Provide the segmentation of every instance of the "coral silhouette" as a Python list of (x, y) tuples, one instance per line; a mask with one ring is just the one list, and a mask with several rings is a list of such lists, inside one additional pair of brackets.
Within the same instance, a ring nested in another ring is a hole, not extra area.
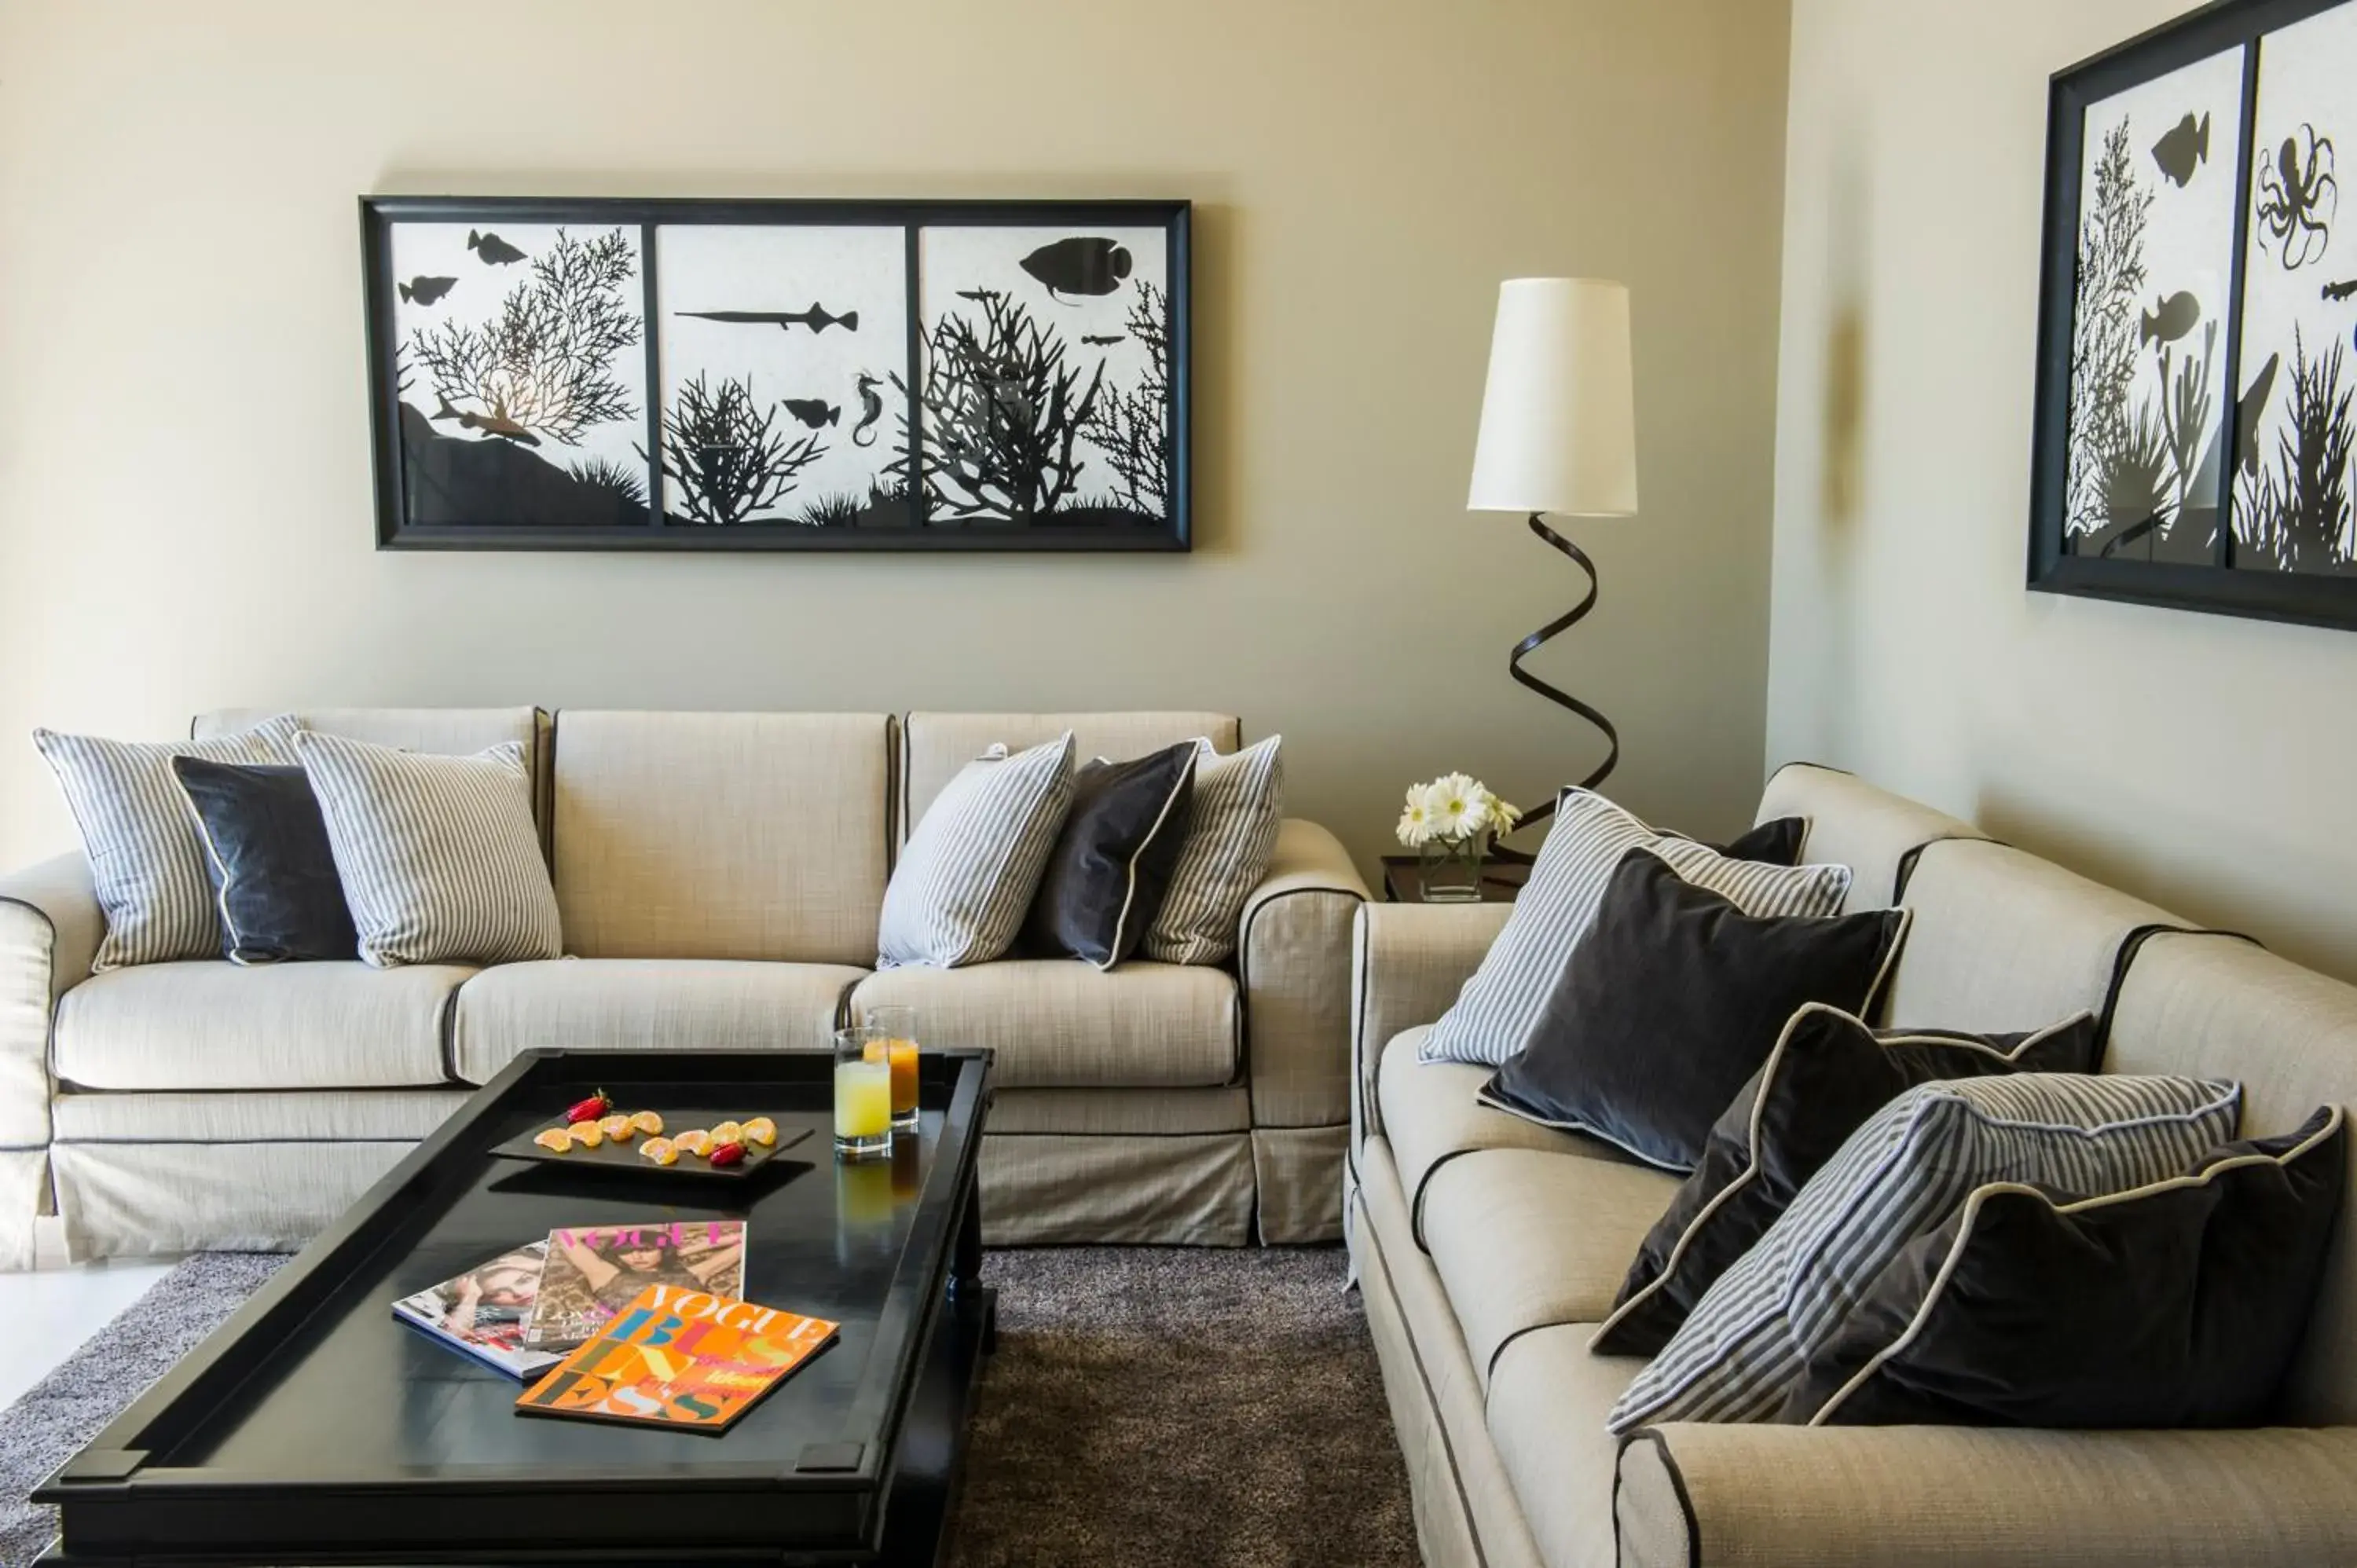
[(798, 474), (828, 450), (814, 433), (796, 439), (777, 428), (778, 406), (757, 410), (749, 378), (727, 379), (713, 389), (701, 373), (681, 387), (677, 400), (662, 413), (662, 472), (674, 489), (677, 514), (694, 524), (732, 526), (772, 507), (794, 489)]
[(576, 446), (587, 428), (635, 415), (633, 402), (611, 367), (618, 354), (640, 342), (643, 324), (624, 286), (636, 274), (636, 262), (624, 231), (617, 230), (585, 242), (563, 231), (503, 298), (497, 319), (477, 327), (447, 322), (414, 330), (404, 349), (403, 377), (421, 372), (439, 399), (471, 427), (501, 434), (509, 427)]
[[(1079, 371), (1067, 364), (1067, 348), (1060, 335), (1039, 324), (1025, 306), (992, 291), (976, 301), (984, 315), (979, 327), (960, 312), (944, 314), (929, 331), (920, 403), (923, 434), (913, 453), (905, 414), (898, 453), (904, 460), (914, 459), (928, 515), (962, 522), (988, 519), (1028, 524), (1052, 513), (1074, 492), (1084, 463), (1074, 456), (1074, 443), (1095, 417), (1104, 371), (1101, 360), (1083, 387)], [(907, 389), (896, 373), (891, 383), (905, 395)]]

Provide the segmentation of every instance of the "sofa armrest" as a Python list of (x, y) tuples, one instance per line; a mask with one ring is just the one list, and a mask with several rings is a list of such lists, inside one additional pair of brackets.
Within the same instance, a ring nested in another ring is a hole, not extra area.
[(2074, 1568), (2144, 1568), (2158, 1563), (2264, 1568), (2357, 1561), (2357, 1428), (2279, 1428), (2235, 1431), (2061, 1432), (1958, 1427), (1846, 1427), (1674, 1423), (1638, 1431), (1622, 1445), (1613, 1498), (1620, 1568), (2019, 1568), (2068, 1562)]
[(1480, 962), (1512, 911), (1503, 903), (1426, 905), (1368, 903), (1360, 910), (1353, 951), (1351, 1026), (1353, 1146), (1381, 1128), (1374, 1093), (1374, 1074), (1385, 1045), (1400, 1032), (1438, 1020)]
[(1351, 949), (1353, 918), (1369, 894), (1341, 843), (1325, 827), (1291, 818), (1282, 823), (1269, 872), (1244, 902), (1238, 940), (1239, 981), (1243, 998), (1253, 1119), (1256, 1126), (1292, 1127), (1339, 1126), (1348, 1119)]
[(48, 1068), (50, 1023), (59, 996), (87, 977), (105, 928), (85, 856), (75, 851), (0, 878), (0, 1149), (42, 1148), (49, 1140), (48, 1103), (52, 1087)]

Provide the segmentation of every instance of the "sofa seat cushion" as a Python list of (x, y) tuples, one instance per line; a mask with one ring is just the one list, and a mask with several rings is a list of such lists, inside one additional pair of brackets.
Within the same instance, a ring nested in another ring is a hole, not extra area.
[(477, 971), (463, 965), (423, 964), (380, 972), (357, 962), (309, 962), (243, 968), (218, 959), (148, 965), (102, 973), (68, 991), (59, 1002), (52, 1045), (55, 1076), (74, 1088), (110, 1090), (191, 1090), (410, 1088), (440, 1086), (450, 1081), (446, 1048), (449, 1020), (460, 985)]
[(1078, 1088), (1208, 1088), (1229, 1084), (1238, 1077), (1241, 1061), (1238, 991), (1233, 977), (1222, 969), (1133, 961), (1104, 972), (1072, 958), (1001, 961), (954, 970), (904, 968), (877, 972), (859, 983), (853, 1008), (899, 1004), (915, 1008), (917, 1036), (926, 1047), (989, 1048), (997, 1054), (992, 1080), (998, 1089)]
[(1544, 1563), (1550, 1568), (1611, 1568), (1617, 1563), (1613, 1500), (1620, 1442), (1605, 1431), (1604, 1416), (1644, 1364), (1642, 1358), (1592, 1355), (1586, 1348), (1598, 1326), (1580, 1324), (1542, 1328), (1518, 1337), (1503, 1349), (1493, 1370), (1485, 1405), (1487, 1426)]
[[(1622, 1151), (1584, 1135), (1550, 1129), (1480, 1104), (1477, 1096), (1494, 1070), (1483, 1065), (1417, 1059), (1426, 1027), (1406, 1029), (1386, 1046), (1378, 1071), (1377, 1094), (1384, 1131), (1391, 1143), (1419, 1244), (1426, 1245), (1423, 1215), (1426, 1194), (1433, 1174), (1459, 1156), (1485, 1149), (1532, 1150), (1630, 1165), (1637, 1163)], [(1629, 1256), (1644, 1232), (1641, 1226), (1631, 1241)]]
[(843, 999), (866, 972), (850, 966), (736, 961), (567, 959), (503, 965), (483, 972), (460, 993), (453, 1053), (455, 1070), (467, 1082), (484, 1083), (524, 1050), (537, 1047), (583, 1048), (822, 1050), (828, 1048)]
[(53, 1101), (55, 1134), (59, 1144), (244, 1145), (315, 1142), (414, 1142), (427, 1135), (471, 1096), (473, 1090), (455, 1086), (447, 1089), (303, 1090), (266, 1093), (173, 1092), (145, 1093), (64, 1093)]
[(1487, 1381), (1507, 1347), (1523, 1336), (1554, 1325), (1598, 1322), (1610, 1312), (1614, 1296), (1641, 1242), (1677, 1192), (1678, 1178), (1641, 1165), (1527, 1149), (1488, 1149), (1453, 1159), (1433, 1172), (1426, 1187), (1422, 1239), (1443, 1282), (1476, 1369)]

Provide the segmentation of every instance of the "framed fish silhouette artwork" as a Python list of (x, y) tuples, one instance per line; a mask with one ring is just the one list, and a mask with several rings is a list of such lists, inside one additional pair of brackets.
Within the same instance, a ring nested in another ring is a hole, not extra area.
[(2357, 627), (2357, 236), (2341, 224), (2340, 143), (2357, 134), (2357, 0), (2223, 0), (2057, 73), (2050, 83), (2029, 573), (2032, 589), (2312, 624)]
[(378, 544), (382, 548), (1187, 551), (1191, 542), (1189, 452), (1190, 218), (1186, 200), (1021, 202), (363, 198), (361, 207), (375, 440)]

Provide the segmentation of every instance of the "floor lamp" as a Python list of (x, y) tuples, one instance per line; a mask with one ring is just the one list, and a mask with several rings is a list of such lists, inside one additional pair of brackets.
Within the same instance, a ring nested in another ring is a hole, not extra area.
[[(1525, 658), (1586, 616), (1597, 601), (1598, 585), (1593, 563), (1577, 545), (1547, 526), (1544, 515), (1625, 516), (1635, 513), (1637, 501), (1629, 295), (1622, 284), (1592, 279), (1521, 278), (1501, 284), (1468, 506), (1470, 510), (1523, 512), (1534, 533), (1578, 566), (1588, 578), (1587, 593), (1573, 607), (1524, 638), (1509, 655), (1509, 672), (1517, 682), (1586, 719), (1602, 732), (1610, 749), (1581, 787), (1593, 789), (1611, 772), (1620, 755), (1617, 730), (1600, 711), (1523, 669)], [(1523, 813), (1523, 827), (1544, 819), (1555, 810), (1554, 797)]]

